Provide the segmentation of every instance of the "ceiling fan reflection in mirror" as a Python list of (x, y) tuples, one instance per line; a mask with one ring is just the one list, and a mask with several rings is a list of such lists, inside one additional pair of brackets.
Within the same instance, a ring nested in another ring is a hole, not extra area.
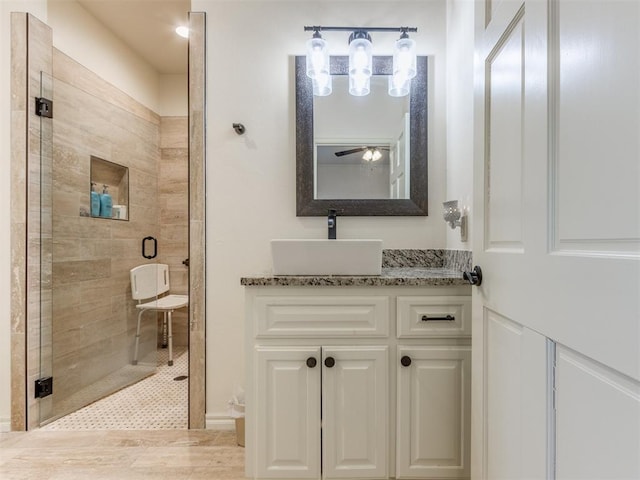
[(366, 161), (376, 161), (383, 157), (381, 151), (387, 151), (391, 150), (387, 147), (373, 146), (363, 146), (355, 148), (336, 152), (335, 151), (335, 156), (343, 156), (357, 153), (364, 152), (362, 159)]

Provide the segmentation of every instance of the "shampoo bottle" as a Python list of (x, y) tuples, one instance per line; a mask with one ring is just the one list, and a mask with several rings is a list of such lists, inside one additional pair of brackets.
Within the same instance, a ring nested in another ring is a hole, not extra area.
[(112, 218), (112, 200), (111, 195), (107, 192), (108, 186), (103, 184), (103, 192), (100, 198), (100, 217)]
[(91, 182), (90, 202), (91, 216), (96, 217), (100, 216), (100, 211), (101, 201), (100, 194), (95, 191), (96, 182)]

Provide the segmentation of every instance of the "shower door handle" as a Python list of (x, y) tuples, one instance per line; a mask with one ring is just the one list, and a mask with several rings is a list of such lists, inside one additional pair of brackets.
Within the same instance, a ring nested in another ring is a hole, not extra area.
[[(142, 256), (147, 259), (152, 259), (156, 257), (157, 255), (157, 241), (156, 237), (148, 236), (142, 239)], [(153, 243), (153, 253), (151, 254), (147, 254), (147, 241), (152, 241)]]

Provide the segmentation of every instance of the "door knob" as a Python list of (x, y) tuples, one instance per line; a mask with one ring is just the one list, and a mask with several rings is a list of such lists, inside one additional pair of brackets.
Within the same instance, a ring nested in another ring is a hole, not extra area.
[(480, 286), (482, 282), (482, 271), (479, 266), (475, 266), (472, 271), (467, 271), (463, 272), (463, 278), (468, 281), (471, 285)]
[(335, 359), (332, 357), (327, 357), (324, 362), (326, 367), (331, 368), (335, 365)]
[(401, 364), (405, 367), (407, 367), (411, 365), (412, 361), (410, 357), (408, 356), (402, 356), (401, 360)]
[(310, 368), (314, 368), (316, 366), (317, 362), (316, 358), (312, 357), (308, 357), (306, 361), (306, 365)]

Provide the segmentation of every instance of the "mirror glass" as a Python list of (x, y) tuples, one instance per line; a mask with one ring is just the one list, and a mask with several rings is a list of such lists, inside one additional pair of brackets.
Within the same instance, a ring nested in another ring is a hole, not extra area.
[(348, 75), (338, 75), (333, 80), (333, 93), (328, 96), (314, 96), (313, 102), (314, 128), (314, 199), (409, 199), (409, 150), (405, 143), (409, 138), (409, 96), (393, 97), (388, 95), (388, 76), (372, 75), (370, 95), (361, 97), (350, 95), (348, 91)]
[(337, 209), (339, 215), (427, 215), (427, 57), (418, 57), (418, 74), (412, 81), (410, 94), (404, 97), (392, 97), (388, 95), (388, 79), (392, 66), (392, 57), (374, 57), (370, 94), (361, 98), (348, 94), (348, 56), (331, 56), (331, 68), (333, 88), (331, 95), (324, 97), (313, 96), (311, 80), (306, 76), (305, 57), (300, 55), (296, 60), (296, 145), (297, 167), (297, 216), (326, 215), (329, 208)]

